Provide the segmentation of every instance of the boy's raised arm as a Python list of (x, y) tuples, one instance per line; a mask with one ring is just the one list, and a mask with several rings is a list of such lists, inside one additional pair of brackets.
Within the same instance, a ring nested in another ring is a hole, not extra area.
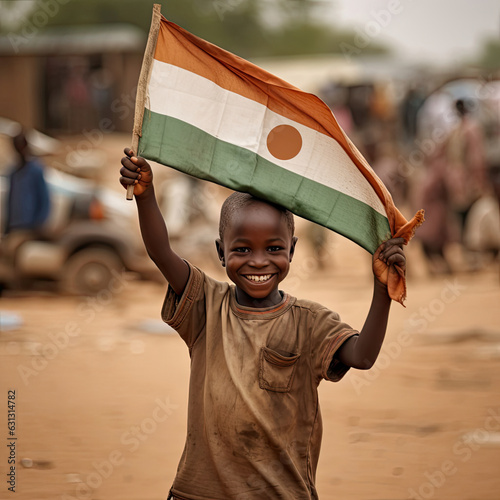
[(404, 243), (404, 238), (389, 239), (381, 245), (373, 257), (374, 289), (371, 306), (364, 325), (358, 336), (352, 337), (344, 343), (334, 356), (346, 366), (362, 369), (368, 369), (372, 367), (378, 356), (385, 336), (391, 302), (387, 289), (387, 278), (389, 272), (397, 272), (390, 267), (396, 264), (405, 272), (406, 267), (406, 259), (402, 247)]
[(177, 295), (182, 295), (189, 276), (188, 264), (171, 249), (166, 225), (157, 203), (154, 190), (152, 169), (144, 158), (134, 156), (134, 152), (127, 147), (124, 151), (126, 155), (121, 161), (122, 167), (120, 171), (121, 175), (120, 182), (126, 188), (129, 184), (134, 184), (134, 193), (137, 205), (142, 237), (148, 253)]

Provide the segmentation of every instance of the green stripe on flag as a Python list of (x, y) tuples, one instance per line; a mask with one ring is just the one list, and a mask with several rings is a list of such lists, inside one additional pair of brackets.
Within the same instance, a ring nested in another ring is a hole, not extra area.
[(169, 166), (187, 174), (222, 185), (236, 191), (244, 191), (286, 207), (297, 215), (322, 225), (350, 239), (373, 254), (381, 242), (390, 237), (390, 227), (387, 218), (366, 204), (343, 193), (284, 169), (263, 158), (256, 153), (223, 141), (189, 124), (177, 119), (152, 112), (146, 108), (144, 116), (141, 138), (139, 144), (139, 155)]

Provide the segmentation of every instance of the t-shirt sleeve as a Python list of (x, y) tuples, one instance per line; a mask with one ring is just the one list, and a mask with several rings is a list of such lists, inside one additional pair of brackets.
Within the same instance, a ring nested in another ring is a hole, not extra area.
[(338, 314), (326, 308), (321, 308), (316, 314), (313, 332), (313, 364), (315, 372), (319, 379), (323, 379), (335, 382), (340, 381), (350, 368), (334, 357), (339, 348), (350, 338), (360, 333), (353, 329), (341, 320)]
[(193, 346), (199, 336), (204, 329), (206, 322), (206, 309), (204, 287), (204, 275), (200, 270), (188, 263), (190, 275), (182, 296), (178, 296), (169, 284), (161, 313), (162, 319), (169, 325), (178, 332), (181, 338), (185, 341), (189, 348)]

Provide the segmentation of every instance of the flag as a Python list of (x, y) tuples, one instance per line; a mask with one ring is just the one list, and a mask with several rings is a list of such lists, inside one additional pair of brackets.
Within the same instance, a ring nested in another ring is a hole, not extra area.
[(145, 60), (147, 80), (142, 82), (144, 101), (137, 104), (140, 115), (136, 117), (135, 132), (140, 136), (138, 154), (174, 168), (187, 174), (265, 199), (285, 207), (297, 215), (326, 227), (352, 240), (373, 254), (381, 242), (393, 236), (402, 236), (408, 241), (424, 218), (420, 211), (409, 223), (396, 208), (388, 191), (340, 127), (328, 106), (316, 96), (302, 91), (253, 64), (194, 35), (166, 19), (158, 13), (156, 46), (149, 62)]

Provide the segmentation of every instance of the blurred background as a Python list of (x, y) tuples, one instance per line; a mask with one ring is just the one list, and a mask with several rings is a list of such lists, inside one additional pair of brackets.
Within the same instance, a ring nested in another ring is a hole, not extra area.
[[(172, 0), (161, 2), (164, 16), (199, 36), (252, 61), (303, 90), (319, 95), (389, 189), (398, 207), (408, 217), (424, 207), (427, 219), (408, 248), (408, 307), (393, 306), (386, 344), (376, 365), (370, 372), (350, 372), (341, 383), (320, 385), (325, 431), (317, 482), (321, 499), (376, 500), (424, 499), (499, 500), (498, 464), (500, 453), (500, 8), (498, 1), (431, 0)], [(0, 430), (8, 438), (8, 390), (16, 391), (16, 491), (20, 498), (166, 499), (184, 443), (189, 359), (184, 343), (158, 318), (166, 286), (142, 246), (134, 203), (127, 202), (118, 180), (123, 147), (130, 147), (137, 82), (154, 3), (148, 0), (0, 0), (0, 387), (6, 403), (0, 411)], [(282, 287), (292, 294), (319, 302), (339, 312), (344, 320), (360, 329), (371, 299), (371, 256), (351, 242), (309, 222), (297, 220), (299, 243), (291, 273)], [(176, 251), (220, 280), (226, 279), (215, 252), (219, 208), (229, 190), (196, 180), (154, 164), (157, 193)], [(0, 453), (0, 471), (8, 471), (8, 449)], [(9, 484), (0, 485), (0, 498), (7, 497)]]

